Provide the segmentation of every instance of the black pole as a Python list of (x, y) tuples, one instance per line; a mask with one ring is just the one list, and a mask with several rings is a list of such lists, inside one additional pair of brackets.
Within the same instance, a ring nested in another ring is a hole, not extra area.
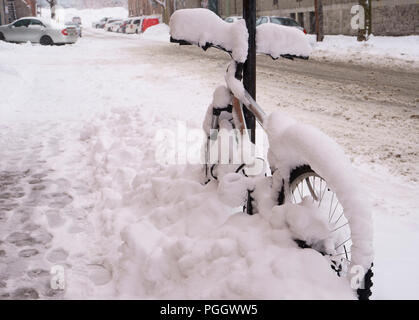
[[(245, 20), (249, 35), (248, 44), (249, 44), (247, 61), (244, 65), (243, 74), (243, 79), (244, 87), (256, 101), (256, 0), (243, 0), (243, 17)], [(244, 114), (247, 128), (250, 132), (250, 139), (254, 144), (256, 140), (256, 120), (254, 115), (245, 108), (244, 109)], [(248, 197), (246, 207), (246, 212), (251, 215), (254, 213), (253, 204), (252, 191), (248, 190)]]
[[(256, 100), (256, 0), (243, 0), (243, 17), (245, 20), (249, 35), (249, 41), (248, 57), (246, 63), (244, 64), (243, 77), (243, 81), (245, 89), (249, 92), (252, 97)], [(244, 113), (247, 127), (250, 132), (251, 141), (255, 143), (256, 136), (255, 135), (256, 121), (254, 116), (245, 108)]]

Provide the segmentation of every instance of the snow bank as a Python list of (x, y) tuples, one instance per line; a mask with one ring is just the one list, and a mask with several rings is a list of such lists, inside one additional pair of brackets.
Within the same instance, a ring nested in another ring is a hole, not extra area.
[(203, 47), (208, 43), (219, 46), (231, 52), (235, 61), (240, 62), (245, 62), (247, 58), (248, 44), (248, 33), (244, 19), (231, 23), (227, 23), (214, 13), (207, 9), (198, 8), (196, 9), (188, 9), (178, 10), (171, 16), (170, 23), (170, 32), (172, 37), (177, 40), (184, 40)]
[(386, 66), (395, 65), (402, 67), (412, 67), (419, 68), (419, 36), (415, 35), (410, 36), (396, 37), (371, 36), (369, 40), (365, 42), (358, 42), (356, 37), (339, 35), (335, 36), (330, 35), (326, 35), (323, 42), (316, 42), (315, 37), (311, 35), (311, 43), (313, 47), (313, 52), (311, 57), (318, 60), (323, 59), (334, 61), (339, 61), (363, 64), (386, 65)]
[(170, 30), (169, 26), (163, 23), (149, 27), (143, 34), (139, 36), (143, 39), (159, 41), (164, 42), (169, 42), (170, 40), (170, 36), (169, 34)]

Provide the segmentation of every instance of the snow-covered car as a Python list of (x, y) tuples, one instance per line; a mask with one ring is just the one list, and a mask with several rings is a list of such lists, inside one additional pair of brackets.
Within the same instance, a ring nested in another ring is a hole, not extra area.
[(82, 37), (82, 29), (81, 25), (72, 21), (69, 21), (65, 23), (65, 25), (71, 27), (75, 27), (77, 31), (79, 37)]
[(110, 26), (110, 31), (115, 32), (119, 32), (120, 29), (123, 23), (123, 21), (115, 21), (117, 22), (113, 22)]
[(104, 30), (107, 31), (112, 31), (111, 29), (114, 23), (116, 22), (120, 22), (123, 20), (119, 19), (109, 19), (106, 23), (104, 27)]
[(142, 29), (142, 27), (143, 17), (133, 17), (130, 22), (126, 27), (126, 28), (125, 32), (128, 34), (140, 33)]
[(227, 17), (225, 20), (226, 22), (231, 23), (235, 22), (235, 21), (243, 19), (243, 17), (239, 16), (229, 16), (231, 17)]
[(123, 21), (118, 31), (118, 32), (122, 33), (126, 33), (127, 26), (130, 24), (132, 19), (127, 19), (123, 20)]
[(256, 25), (258, 26), (265, 23), (272, 23), (286, 26), (293, 27), (297, 28), (307, 34), (306, 30), (296, 21), (293, 19), (288, 17), (268, 16), (260, 16), (256, 21)]
[(75, 43), (78, 39), (78, 33), (76, 27), (72, 26), (67, 26), (57, 23), (56, 21), (31, 17), (26, 17), (17, 20), (12, 23), (0, 27), (0, 40), (19, 43), (26, 42), (39, 43), (43, 45), (64, 44), (70, 44)]
[(105, 17), (100, 20), (92, 23), (92, 27), (97, 29), (100, 28), (104, 28), (105, 24), (112, 18), (108, 17)]

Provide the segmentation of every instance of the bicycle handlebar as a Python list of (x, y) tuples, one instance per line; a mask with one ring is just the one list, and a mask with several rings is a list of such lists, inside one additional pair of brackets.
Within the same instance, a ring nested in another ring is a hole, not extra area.
[[(196, 45), (205, 51), (206, 51), (210, 48), (215, 48), (223, 51), (227, 53), (232, 57), (232, 52), (218, 45), (214, 45), (211, 43), (207, 43), (203, 46), (201, 46), (198, 44)], [(298, 55), (286, 54), (280, 54), (279, 57), (291, 60), (298, 59), (307, 60), (310, 58), (307, 56)], [(172, 43), (176, 43), (182, 46), (189, 45), (194, 45), (194, 44), (184, 40), (179, 40), (175, 39), (172, 37), (170, 37), (170, 42)], [(262, 53), (272, 58), (272, 60), (277, 60), (280, 58), (276, 57), (275, 58), (272, 54), (266, 53)], [(243, 64), (242, 63), (235, 61), (239, 64)]]

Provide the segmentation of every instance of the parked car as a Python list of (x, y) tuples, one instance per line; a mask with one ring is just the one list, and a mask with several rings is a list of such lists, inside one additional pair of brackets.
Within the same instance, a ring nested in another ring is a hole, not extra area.
[(138, 30), (138, 33), (143, 32), (144, 32), (150, 27), (156, 25), (160, 23), (160, 19), (158, 17), (154, 17), (150, 16), (148, 17), (144, 17), (142, 24), (141, 30)]
[(127, 19), (123, 20), (123, 21), (118, 31), (118, 32), (122, 33), (126, 33), (127, 26), (130, 24), (132, 19)]
[(129, 24), (127, 24), (125, 32), (128, 34), (140, 33), (142, 28), (142, 25), (143, 17), (135, 17), (131, 19)]
[(104, 27), (104, 30), (107, 31), (112, 31), (111, 29), (112, 25), (116, 22), (119, 22), (123, 20), (119, 19), (109, 19), (106, 23)]
[(121, 21), (116, 21), (110, 24), (110, 31), (113, 32), (117, 32), (119, 31), (121, 26), (123, 22)]
[(72, 21), (69, 21), (65, 23), (66, 26), (75, 27), (77, 31), (78, 36), (81, 37), (82, 37), (82, 29), (81, 25)]
[(76, 16), (75, 15), (72, 19), (72, 22), (79, 25), (82, 25), (82, 21), (80, 17)]
[(286, 26), (293, 27), (297, 28), (307, 34), (306, 30), (296, 21), (294, 19), (287, 17), (267, 16), (262, 16), (257, 19), (256, 24), (257, 26), (261, 24), (268, 23), (273, 23)]
[(92, 27), (95, 28), (101, 28), (103, 29), (108, 20), (113, 19), (109, 17), (105, 17), (103, 18), (99, 21), (95, 22), (92, 23)]
[(8, 25), (0, 26), (0, 40), (19, 43), (22, 42), (26, 42), (39, 43), (43, 45), (64, 44), (70, 44), (75, 43), (78, 39), (77, 29), (73, 26), (66, 26), (58, 23), (52, 20), (30, 17), (29, 17), (19, 19)]
[(229, 16), (231, 17), (227, 17), (225, 20), (226, 22), (231, 23), (235, 22), (235, 21), (243, 19), (243, 17), (239, 16)]

